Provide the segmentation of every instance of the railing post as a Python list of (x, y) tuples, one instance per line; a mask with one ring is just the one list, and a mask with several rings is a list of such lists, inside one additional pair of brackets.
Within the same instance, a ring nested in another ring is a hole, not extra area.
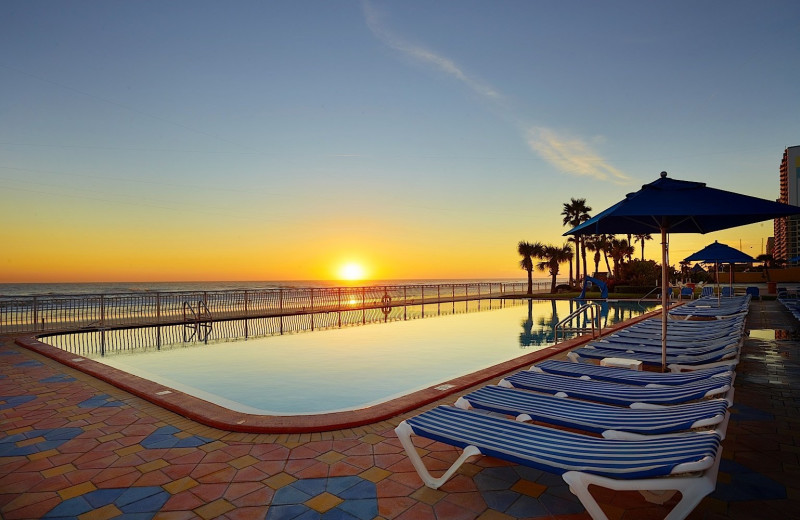
[[(282, 315), (283, 309), (283, 288), (279, 289), (279, 309)], [(281, 334), (282, 332), (282, 327), (281, 329)]]
[(38, 326), (38, 300), (36, 296), (34, 296), (33, 299), (33, 331), (37, 330)]
[[(311, 288), (310, 291), (310, 309), (313, 314), (314, 308), (314, 288)], [(312, 319), (312, 331), (313, 329), (313, 317)]]
[(104, 326), (105, 314), (104, 296), (102, 293), (100, 296), (100, 326), (102, 327)]
[(337, 310), (341, 311), (341, 287), (338, 287), (337, 290)]
[[(161, 306), (160, 293), (156, 293), (156, 320), (160, 325), (161, 319)], [(159, 328), (159, 332), (160, 334), (160, 330)]]

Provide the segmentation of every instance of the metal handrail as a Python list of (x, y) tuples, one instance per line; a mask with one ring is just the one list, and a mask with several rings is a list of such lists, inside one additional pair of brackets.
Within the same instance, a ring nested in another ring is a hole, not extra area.
[[(559, 327), (561, 327), (564, 338), (566, 338), (566, 332), (564, 329), (563, 325), (575, 318), (581, 314), (590, 310), (591, 314), (590, 318), (591, 322), (592, 338), (595, 338), (595, 322), (597, 322), (597, 337), (601, 337), (601, 324), (599, 320), (600, 312), (599, 314), (600, 305), (596, 303), (589, 303), (583, 306), (582, 306), (571, 313), (566, 317), (554, 325), (554, 337), (555, 343), (558, 343), (558, 333)], [(597, 313), (595, 313), (595, 308), (599, 309)]]
[[(641, 304), (642, 301), (648, 298), (648, 296), (649, 296), (655, 292), (659, 291), (663, 288), (659, 286), (657, 286), (637, 301), (637, 304)], [(671, 298), (672, 297), (668, 298), (671, 299)]]

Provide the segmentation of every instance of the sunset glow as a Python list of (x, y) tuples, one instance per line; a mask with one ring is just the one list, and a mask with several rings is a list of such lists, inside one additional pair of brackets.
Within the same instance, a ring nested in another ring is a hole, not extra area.
[(359, 281), (365, 279), (365, 271), (364, 267), (360, 264), (353, 262), (349, 262), (341, 267), (339, 271), (339, 279), (349, 281)]

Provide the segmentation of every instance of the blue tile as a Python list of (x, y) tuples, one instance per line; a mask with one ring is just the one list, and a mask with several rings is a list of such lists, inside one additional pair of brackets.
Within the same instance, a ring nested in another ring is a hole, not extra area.
[(509, 486), (519, 480), (519, 475), (514, 467), (506, 466), (501, 467), (487, 468), (480, 472), (479, 475), (484, 476), (491, 477), (492, 479), (501, 480), (508, 482)]
[(551, 516), (545, 507), (535, 498), (525, 495), (520, 495), (518, 499), (508, 508), (503, 513), (520, 518), (528, 518), (547, 517)]
[(265, 520), (297, 520), (302, 515), (308, 513), (309, 509), (307, 506), (297, 504), (289, 505), (275, 505), (274, 500), (268, 510)]
[(358, 518), (343, 510), (338, 508), (334, 508), (326, 512), (319, 517), (323, 520), (359, 520)]
[(488, 507), (500, 511), (504, 511), (516, 501), (520, 497), (519, 493), (508, 490), (503, 490), (501, 491), (495, 491), (481, 492), (481, 494)]
[(41, 362), (33, 360), (28, 360), (30, 361), (25, 361), (14, 364), (15, 367), (33, 367), (44, 366)]
[(165, 491), (159, 486), (145, 486), (143, 487), (137, 487), (125, 488), (123, 492), (114, 502), (117, 507), (121, 507), (133, 503)]
[(347, 500), (356, 499), (364, 499), (375, 498), (377, 495), (376, 485), (372, 482), (364, 480), (364, 481), (346, 489), (336, 495)]
[(124, 492), (126, 488), (110, 488), (108, 489), (100, 489), (87, 493), (83, 496), (92, 507), (96, 509), (112, 503)]
[(94, 509), (82, 496), (77, 496), (64, 501), (57, 505), (41, 518), (45, 519), (59, 517), (75, 517), (81, 515)]
[(289, 486), (313, 497), (326, 491), (327, 485), (329, 479), (325, 478), (310, 478), (308, 479), (302, 479), (294, 482)]
[(120, 505), (119, 500), (115, 502), (118, 508), (126, 514), (126, 519), (128, 514), (143, 513), (149, 513), (156, 514), (169, 499), (171, 495), (166, 491), (160, 488), (156, 488), (159, 492), (129, 503), (125, 505)]
[(364, 481), (363, 478), (355, 476), (345, 476), (341, 477), (332, 477), (328, 479), (326, 490), (331, 493), (338, 496), (343, 491)]
[(141, 441), (140, 443), (143, 447), (148, 449), (163, 448), (173, 448), (178, 444), (179, 440), (173, 436), (151, 435)]
[(56, 428), (42, 434), (43, 437), (49, 441), (52, 440), (70, 440), (76, 437), (84, 432), (83, 428), (73, 427), (66, 427), (64, 428)]
[(543, 493), (539, 498), (539, 502), (544, 506), (551, 515), (564, 515), (577, 514), (583, 512), (585, 509), (578, 499), (573, 494), (572, 499), (568, 499), (549, 493), (549, 488), (547, 492)]
[(302, 504), (313, 496), (303, 492), (289, 485), (279, 489), (275, 494), (271, 503), (275, 505)]
[(348, 500), (338, 505), (337, 508), (345, 511), (359, 520), (371, 520), (377, 516), (378, 516), (378, 505), (377, 498), (373, 498), (361, 500)]

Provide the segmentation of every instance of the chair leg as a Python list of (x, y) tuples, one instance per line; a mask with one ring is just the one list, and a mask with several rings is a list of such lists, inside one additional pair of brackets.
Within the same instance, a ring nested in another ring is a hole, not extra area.
[(440, 477), (436, 478), (432, 476), (424, 464), (411, 439), (413, 431), (411, 427), (404, 421), (395, 428), (395, 432), (412, 464), (425, 485), (433, 489), (437, 489), (453, 476), (458, 469), (470, 458), (477, 455), (481, 455), (480, 449), (472, 445), (465, 447), (458, 459)]

